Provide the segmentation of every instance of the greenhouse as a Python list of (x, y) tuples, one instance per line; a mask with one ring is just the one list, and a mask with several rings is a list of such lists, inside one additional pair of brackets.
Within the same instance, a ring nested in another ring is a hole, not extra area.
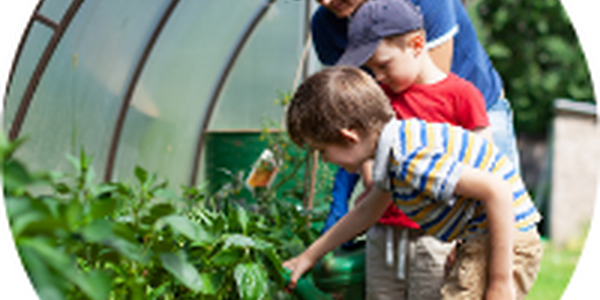
[[(319, 30), (311, 37), (311, 19), (323, 1), (305, 0), (38, 0), (24, 29), (12, 62), (4, 98), (0, 154), (2, 158), (4, 202), (14, 244), (29, 281), (40, 299), (111, 299), (197, 299), (226, 300), (249, 299), (303, 300), (314, 299), (366, 299), (367, 231), (322, 257), (299, 281), (294, 292), (286, 289), (291, 272), (282, 265), (303, 252), (328, 228), (335, 205), (338, 167), (321, 160), (317, 151), (295, 145), (285, 131), (284, 116), (293, 91), (309, 76), (325, 67), (314, 50)], [(598, 174), (588, 161), (599, 155), (600, 143), (590, 141), (598, 132), (597, 115), (584, 57), (577, 44), (577, 38), (558, 0), (542, 2), (451, 0), (471, 22), (482, 45), (502, 80), (497, 87), (505, 99), (518, 135), (525, 194), (530, 193), (542, 217), (540, 242), (545, 252), (539, 279), (527, 300), (558, 298), (570, 280), (586, 237), (590, 210), (590, 183)], [(384, 264), (394, 265), (397, 279), (405, 280), (416, 250), (408, 245), (408, 229), (395, 235), (387, 230)], [(355, 180), (345, 194), (345, 211), (357, 204), (370, 181), (348, 173)], [(426, 50), (453, 43), (458, 23), (441, 38), (421, 41)], [(568, 219), (555, 213), (582, 211), (569, 228), (554, 221)], [(437, 264), (444, 272), (461, 268), (449, 260)], [(572, 206), (573, 190), (580, 190), (584, 201)], [(583, 156), (573, 144), (589, 150)], [(565, 200), (551, 202), (560, 193)], [(417, 138), (425, 140), (430, 130)], [(443, 209), (459, 211), (450, 205)]]
[[(97, 176), (106, 180), (122, 180), (132, 175), (137, 164), (168, 179), (171, 185), (195, 184), (205, 179), (206, 167), (203, 152), (210, 146), (226, 151), (222, 156), (233, 155), (241, 150), (222, 145), (231, 137), (251, 144), (267, 120), (281, 122), (283, 107), (274, 103), (281, 93), (289, 92), (296, 81), (316, 65), (303, 52), (307, 39), (307, 16), (316, 4), (308, 1), (173, 1), (83, 1), (49, 0), (40, 2), (24, 36), (10, 81), (5, 107), (4, 125), (11, 139), (26, 137), (27, 143), (19, 154), (33, 169), (64, 170), (68, 162), (64, 159), (66, 153), (77, 153), (83, 148), (92, 157)], [(241, 163), (256, 159), (262, 149), (253, 149)]]
[[(318, 163), (314, 155), (293, 147), (281, 132), (285, 103), (294, 87), (310, 73), (320, 68), (310, 42), (308, 19), (318, 3), (310, 1), (280, 0), (159, 1), (40, 0), (28, 23), (16, 53), (5, 96), (3, 126), (10, 145), (3, 145), (4, 183), (7, 210), (17, 248), (32, 285), (42, 299), (242, 299), (288, 299), (293, 296), (283, 291), (282, 258), (295, 254), (318, 235), (319, 216), (310, 213), (319, 178), (332, 174), (317, 175)], [(252, 169), (265, 161), (280, 172), (266, 183), (277, 192), (264, 191), (265, 185), (251, 182)], [(276, 193), (289, 201), (272, 201)], [(323, 199), (313, 206), (325, 210)]]

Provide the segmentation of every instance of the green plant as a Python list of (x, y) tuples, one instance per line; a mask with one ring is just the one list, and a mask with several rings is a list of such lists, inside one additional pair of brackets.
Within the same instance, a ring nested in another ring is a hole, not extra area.
[(517, 131), (533, 134), (546, 134), (551, 121), (553, 100), (560, 98), (567, 98), (579, 101), (593, 101), (593, 92), (588, 68), (575, 33), (559, 0), (537, 1), (505, 0), (497, 0), (481, 1), (477, 0), (470, 4), (470, 14), (477, 27), (480, 38), (504, 82), (505, 92), (515, 111), (515, 124)]
[[(5, 143), (0, 147), (5, 184), (4, 191), (8, 215), (17, 248), (34, 287), (42, 299), (279, 299), (293, 297), (283, 292), (282, 259), (297, 253), (316, 236), (316, 231), (306, 226), (309, 213), (298, 208), (297, 202), (273, 201), (272, 192), (263, 191), (258, 203), (251, 205), (237, 199), (236, 184), (224, 188), (215, 195), (208, 195), (203, 187), (183, 187), (181, 194), (168, 190), (166, 182), (158, 182), (157, 177), (138, 167), (135, 171), (136, 183), (95, 183), (94, 173), (90, 166), (91, 160), (83, 150), (78, 158), (69, 158), (75, 168), (72, 174), (33, 174), (12, 155), (19, 143)], [(36, 194), (30, 190), (35, 186)]]

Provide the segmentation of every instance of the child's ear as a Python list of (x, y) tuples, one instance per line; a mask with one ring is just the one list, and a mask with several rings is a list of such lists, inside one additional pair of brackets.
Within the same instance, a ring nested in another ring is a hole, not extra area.
[(346, 137), (346, 140), (352, 143), (355, 143), (359, 141), (359, 139), (360, 139), (357, 131), (352, 129), (346, 128), (342, 128), (344, 129), (340, 129), (340, 132), (345, 139)]
[(425, 51), (426, 46), (426, 42), (425, 37), (421, 34), (413, 34), (415, 35), (411, 36), (408, 42), (409, 47), (413, 48), (416, 54), (419, 54)]

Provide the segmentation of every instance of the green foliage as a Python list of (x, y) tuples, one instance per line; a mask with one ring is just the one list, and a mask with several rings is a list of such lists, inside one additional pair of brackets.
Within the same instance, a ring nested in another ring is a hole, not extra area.
[(471, 15), (477, 25), (480, 38), (504, 82), (507, 98), (511, 101), (515, 114), (516, 131), (538, 134), (546, 134), (552, 115), (552, 102), (558, 98), (566, 98), (581, 101), (593, 101), (593, 94), (589, 72), (585, 59), (578, 42), (577, 37), (559, 0), (530, 1), (516, 0), (488, 0), (473, 2)]
[[(223, 187), (216, 195), (208, 195), (204, 187), (182, 187), (181, 195), (169, 190), (166, 182), (159, 182), (156, 176), (139, 167), (135, 169), (136, 183), (95, 183), (91, 160), (83, 150), (78, 158), (69, 157), (75, 171), (70, 174), (34, 174), (28, 171), (25, 164), (11, 157), (18, 145), (2, 140), (0, 147), (5, 184), (4, 192), (8, 216), (16, 246), (31, 280), (41, 299), (288, 299), (295, 296), (283, 292), (282, 260), (298, 253), (317, 236), (317, 231), (308, 225), (312, 213), (301, 208), (298, 201), (275, 201), (275, 190), (264, 190), (256, 194), (257, 202), (250, 204), (240, 199), (236, 184)], [(46, 192), (35, 194), (29, 190), (34, 185), (41, 186)]]

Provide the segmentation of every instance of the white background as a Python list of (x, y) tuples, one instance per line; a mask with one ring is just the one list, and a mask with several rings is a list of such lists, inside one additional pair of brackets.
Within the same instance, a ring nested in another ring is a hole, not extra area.
[[(34, 10), (37, 0), (0, 0), (0, 7), (0, 79), (0, 86), (3, 95), (14, 55), (27, 23)], [(19, 258), (16, 253), (5, 215), (5, 208), (2, 202), (0, 209), (0, 293), (14, 299), (25, 300), (37, 298), (21, 265)], [(573, 277), (562, 299), (599, 299), (594, 287), (599, 283), (597, 270), (600, 270), (600, 260), (594, 256), (600, 254), (600, 203), (598, 199), (594, 211), (595, 218), (592, 223), (587, 242)], [(598, 79), (600, 75), (600, 44), (595, 31), (600, 25), (593, 1), (585, 0), (561, 0), (579, 36), (581, 45), (584, 50), (592, 75), (595, 92), (600, 90)], [(600, 167), (600, 162), (594, 162)], [(600, 199), (600, 187), (599, 194), (597, 198)]]

